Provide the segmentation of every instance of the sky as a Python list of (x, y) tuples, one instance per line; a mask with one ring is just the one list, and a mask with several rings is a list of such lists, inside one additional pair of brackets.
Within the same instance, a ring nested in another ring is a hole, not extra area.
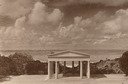
[(53, 49), (128, 49), (128, 0), (0, 0), (0, 50), (32, 50)]

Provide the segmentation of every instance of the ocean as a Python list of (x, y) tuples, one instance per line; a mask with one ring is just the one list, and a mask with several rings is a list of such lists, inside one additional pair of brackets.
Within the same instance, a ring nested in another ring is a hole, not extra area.
[[(92, 50), (94, 49), (90, 50), (85, 49), (81, 50), (76, 50), (80, 52), (89, 54), (91, 58), (91, 62), (97, 62), (101, 60), (109, 59), (113, 59), (121, 57), (122, 55), (126, 50)], [(63, 50), (0, 50), (0, 53), (3, 57), (3, 55), (6, 56), (10, 56), (8, 55), (13, 54), (17, 52), (18, 53), (25, 53), (32, 56), (35, 60), (39, 60), (43, 62), (43, 61), (47, 61), (48, 57), (48, 55), (52, 52), (58, 52)]]

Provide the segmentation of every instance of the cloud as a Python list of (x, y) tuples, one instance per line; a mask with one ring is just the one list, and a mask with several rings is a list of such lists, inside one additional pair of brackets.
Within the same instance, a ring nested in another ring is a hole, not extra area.
[(29, 22), (32, 24), (36, 24), (45, 23), (47, 12), (44, 10), (46, 10), (45, 5), (40, 2), (36, 2), (38, 3), (35, 3), (34, 8), (32, 10), (31, 14), (29, 16)]
[(128, 9), (125, 10), (121, 9), (117, 11), (116, 12), (116, 13), (110, 17), (100, 24), (97, 28), (100, 28), (97, 30), (101, 31), (100, 35), (102, 35), (102, 38), (97, 39), (94, 43), (95, 44), (101, 44), (107, 41), (118, 39), (125, 38), (127, 38), (128, 34), (127, 35), (128, 29), (128, 23), (127, 25), (128, 19)]
[(20, 36), (24, 34), (23, 33), (25, 30), (23, 26), (24, 23), (26, 18), (24, 17), (20, 17), (22, 18), (18, 18), (16, 21), (14, 26), (4, 27), (1, 28), (0, 33), (1, 38), (6, 39), (4, 38), (9, 39), (16, 39), (20, 37), (22, 37)]
[(69, 39), (73, 40), (69, 43), (76, 43), (76, 42), (84, 39), (86, 41), (81, 41), (87, 43), (89, 42), (91, 45), (91, 43), (95, 45), (100, 44), (98, 45), (103, 44), (104, 44), (110, 41), (110, 40), (114, 40), (124, 38), (128, 36), (127, 31), (128, 33), (128, 23), (127, 25), (128, 19), (128, 9), (126, 10), (121, 10), (123, 9), (116, 11), (117, 12), (113, 15), (109, 17), (105, 14), (106, 13), (101, 11), (96, 14), (92, 17), (85, 19), (81, 17), (78, 16), (74, 17), (74, 23), (70, 24), (71, 25), (65, 26), (61, 25), (58, 30), (58, 34), (56, 35), (58, 36), (62, 39), (63, 38), (66, 40), (64, 41), (69, 41)]
[(50, 22), (54, 24), (56, 24), (60, 21), (62, 20), (63, 14), (59, 9), (54, 9), (52, 13), (47, 16), (48, 22)]
[(123, 33), (127, 33), (128, 31), (128, 23), (127, 25), (128, 19), (128, 9), (125, 10), (121, 9), (119, 10), (114, 14), (116, 15), (113, 15), (110, 19), (106, 21), (102, 24), (103, 30), (104, 33), (108, 34), (112, 34)]
[[(1, 48), (25, 48), (30, 49), (37, 48), (39, 49), (44, 46), (48, 46), (51, 47), (56, 45), (59, 47), (64, 47), (77, 46), (81, 47), (88, 46), (104, 45), (108, 44), (106, 45), (112, 44), (109, 42), (113, 42), (118, 40), (122, 43), (124, 42), (120, 40), (128, 37), (127, 31), (128, 33), (128, 23), (127, 25), (128, 19), (128, 9), (124, 10), (125, 9), (121, 9), (115, 12), (115, 14), (111, 15), (106, 11), (100, 11), (93, 15), (95, 16), (86, 17), (82, 16), (77, 16), (73, 17), (73, 21), (69, 24), (65, 24), (64, 20), (62, 19), (65, 19), (64, 14), (65, 13), (62, 13), (60, 9), (56, 8), (48, 8), (50, 7), (37, 0), (28, 1), (24, 0), (23, 1), (19, 0), (10, 0), (12, 1), (6, 0), (4, 1), (0, 0), (0, 3), (3, 4), (0, 11), (0, 15), (4, 15), (13, 18), (14, 21), (15, 19), (15, 24), (11, 23), (11, 25), (5, 25), (0, 26), (0, 44)], [(126, 0), (119, 1), (119, 0), (115, 3), (111, 3), (107, 1), (109, 0), (84, 0), (71, 2), (75, 0), (69, 0), (70, 4), (78, 2), (79, 3), (83, 2), (84, 3), (88, 4), (89, 3), (101, 3), (107, 6), (117, 6), (122, 5), (125, 1)], [(120, 1), (120, 4), (116, 3)], [(71, 18), (71, 15), (67, 17)], [(12, 8), (10, 7), (13, 4)], [(11, 4), (9, 5), (6, 4)], [(18, 9), (19, 6), (19, 11)]]
[(76, 45), (80, 43), (92, 43), (98, 39), (100, 38), (101, 40), (102, 36), (102, 32), (100, 29), (100, 32), (97, 28), (99, 25), (105, 21), (106, 21), (107, 15), (104, 14), (106, 13), (101, 11), (99, 12), (92, 17), (85, 19), (80, 16), (78, 16), (74, 17), (74, 20), (72, 24), (65, 26), (63, 26), (62, 22), (56, 31), (56, 37), (59, 37), (56, 39), (60, 39), (59, 40), (63, 45), (63, 41), (62, 43), (60, 40), (64, 40), (64, 41), (64, 45), (65, 43), (72, 44)]
[(126, 0), (80, 0), (86, 3), (98, 3), (108, 6), (116, 6), (125, 5), (123, 4), (128, 3), (128, 1)]
[[(1, 15), (5, 15), (4, 14), (12, 18), (14, 18), (16, 19), (14, 24), (7, 26), (0, 26), (0, 39), (1, 39), (0, 43), (1, 49), (5, 48), (9, 49), (14, 48), (35, 48), (39, 47), (39, 48), (44, 45), (49, 45), (53, 43), (53, 38), (50, 34), (52, 33), (52, 30), (47, 33), (46, 32), (47, 28), (49, 31), (52, 27), (56, 29), (56, 25), (58, 25), (63, 17), (63, 13), (58, 9), (50, 9), (50, 12), (49, 9), (46, 5), (42, 3), (37, 0), (37, 2), (32, 3), (36, 0), (30, 1), (23, 0), (23, 1), (12, 0), (12, 2), (7, 0), (3, 1), (1, 0), (2, 4), (7, 4), (11, 3), (10, 5), (15, 4), (16, 2), (16, 7), (15, 5), (13, 6), (15, 10), (14, 13), (12, 10), (12, 14), (8, 11), (10, 13), (7, 13), (7, 8), (9, 11), (8, 7), (7, 7), (3, 5), (2, 10), (0, 10), (1, 14)], [(19, 7), (23, 7), (27, 6), (27, 4), (28, 6), (28, 9), (25, 8), (23, 11), (19, 9), (17, 12), (17, 8)], [(29, 2), (31, 2), (31, 4), (28, 5), (28, 3)], [(26, 13), (25, 9), (26, 10), (28, 11)], [(15, 3), (12, 3), (13, 1)], [(20, 5), (18, 5), (19, 2)], [(21, 6), (22, 3), (23, 6)], [(12, 15), (13, 13), (14, 17)], [(42, 31), (43, 29), (44, 31), (44, 32)], [(24, 2), (26, 1), (26, 3)], [(6, 10), (4, 10), (5, 8)], [(15, 12), (16, 10), (16, 14)], [(11, 9), (10, 10), (11, 12)], [(5, 14), (6, 13), (8, 14)]]
[(41, 42), (41, 44), (48, 45), (53, 43), (54, 39), (49, 35), (42, 35), (39, 39)]
[(42, 34), (42, 37), (37, 34), (39, 33), (37, 33), (31, 29), (30, 31), (30, 29), (25, 27), (24, 25), (26, 21), (26, 17), (24, 16), (25, 17), (18, 18), (15, 23), (14, 26), (2, 27), (0, 29), (0, 35), (1, 43), (0, 45), (1, 49), (16, 49), (31, 48), (43, 46), (42, 44), (47, 44), (48, 41), (52, 41), (51, 40), (50, 36), (43, 36)]
[(50, 25), (54, 24), (52, 25), (58, 24), (58, 22), (62, 19), (63, 15), (63, 14), (59, 9), (55, 9), (51, 12), (48, 12), (47, 9), (48, 9), (45, 4), (41, 3), (42, 2), (37, 2), (36, 4), (35, 2), (34, 8), (32, 10), (31, 14), (29, 16), (29, 23), (32, 24), (38, 25), (41, 24), (52, 24)]
[(75, 36), (75, 38), (79, 36), (78, 35), (80, 36), (80, 32), (84, 31), (82, 27), (80, 27), (80, 24), (82, 20), (82, 17), (77, 17), (79, 16), (75, 17), (74, 18), (74, 23), (67, 26), (64, 26), (61, 24), (58, 29), (58, 32), (56, 33), (60, 34), (56, 36), (59, 36), (61, 38), (70, 38), (74, 39)]
[[(62, 7), (63, 5), (70, 5), (70, 4), (101, 4), (106, 6), (120, 6), (125, 4), (128, 3), (128, 1), (127, 0), (55, 0), (54, 3), (56, 3), (56, 5), (59, 5), (60, 6), (60, 3)], [(53, 1), (51, 1), (51, 3), (53, 3)], [(50, 0), (49, 0), (49, 3), (50, 3)], [(57, 4), (58, 3), (58, 4)]]
[(17, 28), (20, 28), (24, 26), (26, 18), (25, 16), (22, 17), (17, 19), (14, 26)]
[(36, 0), (0, 0), (0, 15), (8, 16), (12, 18), (18, 18), (25, 15), (30, 12), (31, 8), (32, 8), (35, 1)]
[(67, 37), (68, 36), (70, 32), (72, 27), (74, 26), (72, 25), (70, 25), (66, 27), (60, 26), (59, 29), (59, 36), (62, 37)]
[(95, 45), (100, 44), (108, 40), (106, 39), (100, 39), (102, 40), (97, 40), (92, 44)]

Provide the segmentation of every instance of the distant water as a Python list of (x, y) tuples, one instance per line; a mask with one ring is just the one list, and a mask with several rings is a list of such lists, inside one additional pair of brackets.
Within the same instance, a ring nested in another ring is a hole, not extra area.
[[(126, 50), (77, 50), (77, 51), (89, 54), (91, 57), (91, 62), (96, 62), (100, 60), (105, 60), (106, 58), (109, 59), (113, 59), (121, 57), (122, 55)], [(14, 54), (16, 52), (21, 53), (25, 53), (31, 55), (35, 60), (46, 61), (47, 61), (48, 57), (47, 59), (47, 55), (51, 53), (52, 52), (58, 52), (62, 50), (1, 50), (0, 53), (2, 55), (9, 56), (10, 54)]]

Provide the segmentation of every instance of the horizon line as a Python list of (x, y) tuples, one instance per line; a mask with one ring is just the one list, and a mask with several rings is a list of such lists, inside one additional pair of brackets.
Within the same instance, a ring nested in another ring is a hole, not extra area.
[(128, 50), (128, 49), (0, 49), (0, 51), (1, 51), (8, 50), (6, 51), (13, 50)]

